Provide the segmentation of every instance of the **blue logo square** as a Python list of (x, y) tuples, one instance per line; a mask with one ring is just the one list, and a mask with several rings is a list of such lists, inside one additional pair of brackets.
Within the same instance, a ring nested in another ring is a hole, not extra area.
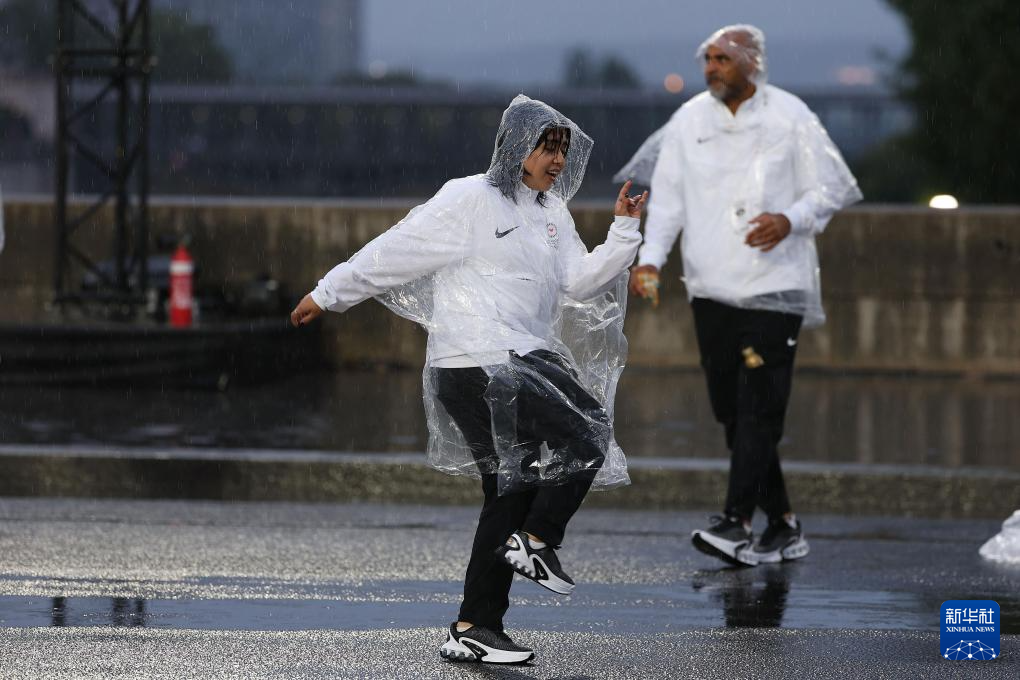
[(947, 660), (990, 660), (998, 658), (1000, 651), (1000, 608), (996, 602), (989, 600), (952, 600), (943, 602), (941, 609), (940, 654)]

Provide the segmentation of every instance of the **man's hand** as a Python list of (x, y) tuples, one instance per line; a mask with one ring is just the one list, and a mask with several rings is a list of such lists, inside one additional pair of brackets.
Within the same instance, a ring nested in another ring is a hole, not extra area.
[(659, 302), (659, 270), (654, 265), (642, 265), (631, 268), (631, 276), (629, 282), (629, 288), (632, 294), (651, 300), (653, 307), (657, 307)]
[(292, 325), (296, 327), (307, 324), (311, 322), (321, 315), (322, 310), (308, 293), (300, 302), (291, 313), (290, 318)]
[(619, 193), (615, 206), (614, 214), (617, 216), (641, 217), (644, 206), (648, 196), (647, 189), (641, 196), (635, 197), (628, 196), (628, 192), (632, 185), (632, 180), (627, 180), (622, 187)]
[(764, 213), (749, 221), (753, 225), (757, 226), (746, 235), (745, 244), (755, 248), (761, 248), (763, 252), (768, 252), (777, 246), (791, 232), (791, 224), (788, 218), (780, 213)]

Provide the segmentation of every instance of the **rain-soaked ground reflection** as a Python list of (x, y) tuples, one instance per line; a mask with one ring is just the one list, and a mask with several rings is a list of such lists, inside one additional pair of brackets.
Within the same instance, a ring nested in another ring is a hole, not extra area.
[[(421, 375), (418, 371), (310, 373), (267, 385), (216, 392), (127, 388), (56, 388), (6, 387), (0, 395), (0, 441), (5, 443), (223, 447), (326, 450), (367, 452), (422, 451), (427, 443), (421, 403)], [(839, 375), (803, 372), (796, 378), (782, 451), (788, 460), (984, 467), (1020, 469), (1020, 418), (1020, 380), (979, 380), (945, 377)], [(712, 418), (701, 374), (696, 371), (659, 371), (628, 369), (623, 376), (617, 398), (617, 437), (628, 455), (703, 458), (726, 457), (721, 433)]]
[[(655, 631), (670, 628), (724, 627), (728, 628), (861, 629), (931, 630), (937, 618), (940, 600), (916, 593), (875, 590), (847, 591), (797, 586), (796, 566), (785, 564), (748, 569), (726, 569), (696, 572), (689, 585), (641, 587), (641, 605), (628, 601), (628, 585), (589, 587), (591, 599), (569, 600), (566, 607), (515, 601), (511, 619), (551, 630), (602, 628), (608, 619), (619, 632)], [(374, 629), (401, 626), (431, 626), (448, 616), (457, 594), (451, 590), (451, 602), (394, 600), (370, 595), (350, 600), (298, 599), (147, 599), (132, 597), (60, 597), (0, 596), (0, 625), (7, 627), (139, 627), (218, 630), (247, 630)], [(1004, 634), (1020, 634), (1020, 601), (1012, 597), (974, 593), (968, 599), (994, 599), (1001, 607), (1000, 631)], [(611, 606), (614, 594), (625, 595)]]
[[(789, 573), (785, 565), (764, 565), (761, 570), (740, 569), (732, 570), (730, 583), (712, 593), (715, 599), (722, 607), (726, 625), (731, 628), (754, 627), (781, 627), (787, 604), (787, 597), (790, 591)], [(695, 591), (704, 587), (703, 582), (696, 579), (694, 583)]]
[(103, 625), (127, 627), (142, 627), (146, 625), (146, 600), (139, 598), (116, 597), (112, 598), (75, 598), (70, 606), (68, 597), (53, 597), (50, 613), (51, 619), (50, 625), (58, 627), (89, 625)]

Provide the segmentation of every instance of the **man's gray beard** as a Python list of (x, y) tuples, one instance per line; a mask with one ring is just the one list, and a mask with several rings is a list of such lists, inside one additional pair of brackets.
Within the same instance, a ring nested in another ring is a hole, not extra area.
[(725, 101), (728, 97), (732, 96), (731, 88), (724, 84), (721, 83), (715, 86), (708, 84), (707, 88), (712, 97), (720, 101)]

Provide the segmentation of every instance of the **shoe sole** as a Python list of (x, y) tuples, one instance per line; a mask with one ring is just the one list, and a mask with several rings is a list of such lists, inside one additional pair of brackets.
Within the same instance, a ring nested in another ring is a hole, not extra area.
[[(750, 540), (737, 543), (720, 539), (698, 529), (692, 535), (692, 543), (696, 549), (705, 554), (714, 557), (734, 566), (753, 566), (739, 560), (736, 556), (743, 548), (750, 544)], [(726, 551), (732, 545), (733, 555)], [(712, 541), (719, 542), (719, 546)]]
[(491, 648), (474, 640), (469, 640), (468, 644), (454, 639), (448, 633), (448, 641), (442, 645), (440, 652), (441, 658), (453, 662), (472, 662), (502, 664), (507, 665), (522, 664), (526, 663), (534, 658), (534, 652), (512, 652)]
[(786, 561), (793, 561), (805, 557), (810, 551), (808, 543), (803, 537), (784, 547), (784, 548), (762, 553), (757, 552), (752, 549), (745, 549), (738, 552), (737, 558), (743, 564), (754, 567), (758, 564), (774, 564)]
[[(509, 549), (500, 553), (504, 561), (517, 573), (545, 588), (558, 594), (565, 595), (571, 594), (575, 586), (559, 578), (549, 569), (547, 564), (540, 557), (533, 555), (529, 556), (523, 548)], [(546, 577), (541, 580), (538, 576), (539, 567)], [(535, 562), (540, 566), (536, 568)]]
[(803, 558), (809, 553), (809, 546), (807, 541), (802, 537), (782, 550), (782, 559), (785, 561), (790, 561)]

